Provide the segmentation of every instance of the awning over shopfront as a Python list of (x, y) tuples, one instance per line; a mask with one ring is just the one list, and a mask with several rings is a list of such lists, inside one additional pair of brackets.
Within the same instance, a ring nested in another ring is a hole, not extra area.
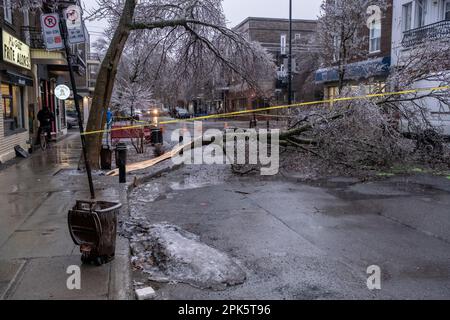
[(31, 56), (32, 60), (36, 63), (42, 64), (57, 65), (66, 65), (67, 63), (63, 53), (59, 51), (49, 51), (42, 49), (32, 49), (31, 52)]
[[(346, 67), (345, 81), (357, 81), (362, 79), (366, 79), (372, 77), (386, 77), (389, 73), (391, 61), (391, 56), (380, 58), (367, 60), (350, 64), (349, 63)], [(329, 68), (325, 68), (317, 70), (315, 74), (315, 83), (320, 84), (331, 82), (335, 82), (339, 81), (339, 72), (338, 67), (333, 67)]]
[(1, 73), (2, 81), (21, 86), (33, 86), (33, 79), (29, 77), (6, 70), (2, 70)]

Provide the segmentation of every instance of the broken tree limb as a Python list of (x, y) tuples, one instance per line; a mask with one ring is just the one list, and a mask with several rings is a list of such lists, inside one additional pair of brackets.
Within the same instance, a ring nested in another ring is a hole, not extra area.
[[(179, 145), (175, 147), (175, 148), (159, 157), (153, 159), (131, 164), (126, 166), (126, 171), (129, 173), (145, 169), (156, 165), (167, 160), (171, 159), (176, 156), (182, 151), (190, 150), (195, 147), (196, 143), (200, 140), (202, 140), (202, 146), (208, 145), (212, 143), (211, 141), (207, 141), (203, 136), (199, 138), (195, 139), (190, 142), (183, 145)], [(118, 176), (120, 170), (116, 169), (111, 171), (106, 174), (108, 176)]]
[(305, 146), (290, 139), (287, 139), (287, 142), (298, 148), (299, 148), (303, 150), (311, 153), (320, 158), (322, 158), (322, 156), (318, 153), (314, 151), (309, 148), (305, 147)]
[[(286, 140), (292, 137), (297, 136), (298, 136), (303, 133), (309, 131), (313, 129), (313, 124), (309, 123), (308, 123), (297, 128), (283, 132), (280, 133), (280, 140)], [(344, 115), (344, 113), (340, 113), (328, 118), (319, 119), (321, 120), (315, 122), (314, 125), (316, 125), (324, 122), (328, 122), (342, 118)]]
[(311, 124), (307, 124), (298, 128), (283, 132), (280, 135), (280, 140), (285, 140), (293, 136), (297, 136), (312, 129), (313, 128)]
[(311, 139), (300, 137), (292, 137), (294, 136), (290, 137), (289, 138), (288, 140), (295, 142), (298, 144), (307, 145), (316, 145), (319, 143), (313, 139)]

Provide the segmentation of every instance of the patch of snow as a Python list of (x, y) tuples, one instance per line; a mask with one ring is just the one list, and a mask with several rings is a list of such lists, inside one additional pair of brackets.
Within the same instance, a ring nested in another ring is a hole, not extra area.
[(135, 293), (137, 300), (151, 300), (155, 298), (156, 294), (153, 288), (149, 287), (144, 288), (135, 290)]
[(179, 282), (186, 283), (199, 288), (206, 289), (222, 290), (229, 286), (242, 284), (246, 280), (246, 275), (242, 268), (226, 254), (201, 242), (199, 237), (176, 226), (165, 223), (141, 226), (139, 230), (147, 232), (137, 233), (133, 232), (131, 237), (132, 263), (135, 267), (148, 274), (150, 280), (158, 282)]

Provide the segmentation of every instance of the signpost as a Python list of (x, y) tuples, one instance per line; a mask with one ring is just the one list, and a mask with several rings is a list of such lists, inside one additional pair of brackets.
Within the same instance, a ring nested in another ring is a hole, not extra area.
[(74, 98), (74, 102), (78, 117), (78, 122), (80, 133), (82, 145), (83, 154), (85, 162), (85, 166), (88, 178), (90, 191), (91, 195), (91, 199), (95, 199), (95, 192), (93, 183), (90, 163), (87, 156), (86, 142), (84, 132), (84, 128), (82, 119), (81, 114), (81, 110), (79, 105), (78, 94), (77, 90), (75, 77), (70, 56), (70, 49), (68, 39), (68, 31), (64, 24), (60, 22), (60, 26), (61, 26), (64, 45), (65, 45), (66, 57), (68, 64), (70, 77)]
[(74, 5), (70, 5), (64, 12), (64, 14), (68, 36), (68, 40), (70, 44), (74, 44), (83, 43), (87, 40), (85, 38), (84, 27), (82, 22), (81, 13), (81, 7)]
[(48, 50), (59, 50), (64, 48), (64, 44), (62, 38), (59, 26), (59, 18), (58, 14), (55, 14), (43, 14), (41, 17), (41, 23), (43, 34), (45, 45)]
[[(64, 15), (67, 19), (66, 24), (62, 23), (63, 17), (59, 17), (58, 14), (45, 14), (41, 16), (41, 22), (45, 40), (45, 43), (48, 50), (65, 49), (72, 89), (74, 98), (74, 102), (78, 117), (78, 121), (82, 144), (82, 148), (89, 185), (91, 198), (95, 200), (95, 192), (93, 183), (90, 163), (87, 156), (86, 142), (84, 134), (84, 129), (78, 97), (75, 77), (72, 64), (69, 43), (71, 44), (85, 42), (80, 39), (84, 39), (84, 32), (82, 33), (82, 37), (77, 33), (75, 29), (82, 25), (81, 16), (81, 9), (76, 6), (69, 6)], [(71, 89), (64, 85), (61, 85), (55, 88), (55, 95), (62, 100), (69, 98)], [(72, 41), (81, 41), (79, 42), (69, 42), (71, 36)], [(71, 28), (67, 28), (70, 24)]]

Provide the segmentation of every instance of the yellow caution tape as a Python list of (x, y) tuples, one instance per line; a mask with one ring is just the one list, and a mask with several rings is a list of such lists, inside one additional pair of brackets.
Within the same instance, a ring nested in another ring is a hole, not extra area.
[[(288, 105), (266, 107), (248, 110), (244, 110), (220, 114), (211, 115), (185, 119), (177, 119), (159, 122), (159, 125), (174, 124), (179, 123), (200, 121), (212, 119), (218, 119), (244, 115), (266, 111), (301, 107), (325, 104), (338, 102), (368, 99), (391, 96), (411, 94), (428, 91), (439, 91), (448, 90), (450, 86), (441, 86), (439, 87), (421, 88), (392, 92), (378, 93), (361, 96), (334, 98), (324, 100), (299, 103)], [(106, 133), (125, 130), (142, 128), (151, 124), (150, 121), (143, 125), (136, 125), (111, 129), (109, 130), (101, 130), (85, 132), (81, 135), (89, 135)]]

